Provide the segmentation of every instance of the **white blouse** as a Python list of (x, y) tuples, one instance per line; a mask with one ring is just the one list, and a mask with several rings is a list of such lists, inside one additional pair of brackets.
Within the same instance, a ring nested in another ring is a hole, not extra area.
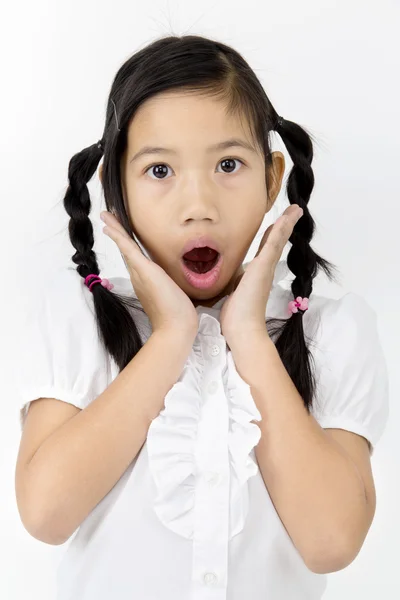
[[(198, 333), (181, 375), (165, 397), (165, 407), (150, 425), (146, 442), (118, 482), (93, 510), (65, 545), (57, 574), (58, 600), (223, 600), (316, 600), (321, 598), (326, 586), (326, 575), (313, 573), (305, 565), (274, 507), (259, 470), (254, 449), (261, 436), (260, 428), (252, 420), (262, 420), (248, 385), (239, 375), (220, 329), (219, 313), (226, 296), (210, 308), (198, 305)], [(312, 413), (321, 426), (345, 429), (365, 437), (374, 448), (383, 432), (388, 418), (388, 377), (385, 360), (377, 330), (376, 314), (362, 297), (350, 292), (339, 299), (324, 298), (313, 293), (303, 319), (305, 334), (311, 337), (318, 389)], [(83, 409), (109, 386), (118, 373), (118, 367), (101, 345), (94, 316), (93, 297), (74, 267), (60, 269), (44, 291), (39, 308), (24, 329), (16, 379), (22, 428), (29, 402), (40, 397), (53, 397)], [(285, 261), (278, 264), (265, 316), (287, 318), (287, 305), (292, 296), (290, 290), (276, 284), (288, 273)], [(151, 335), (151, 324), (145, 313), (130, 309), (135, 316), (143, 342)], [(111, 277), (115, 291), (136, 296), (129, 278)]]

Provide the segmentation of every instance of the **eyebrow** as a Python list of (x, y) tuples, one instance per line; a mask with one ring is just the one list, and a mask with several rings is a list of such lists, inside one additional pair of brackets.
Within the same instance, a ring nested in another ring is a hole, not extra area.
[[(232, 138), (218, 143), (217, 143), (206, 148), (206, 152), (208, 153), (226, 149), (232, 147), (240, 147), (248, 150), (256, 154), (254, 147), (247, 142), (238, 138)], [(140, 157), (144, 155), (151, 155), (163, 153), (176, 155), (178, 153), (176, 151), (170, 148), (161, 147), (155, 146), (144, 146), (131, 158), (130, 163), (134, 162), (136, 160)]]

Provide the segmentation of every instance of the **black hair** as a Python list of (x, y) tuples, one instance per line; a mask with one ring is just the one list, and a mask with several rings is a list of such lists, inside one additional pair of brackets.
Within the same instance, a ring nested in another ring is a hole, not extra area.
[[(70, 217), (68, 228), (71, 242), (76, 251), (72, 258), (82, 279), (91, 273), (99, 274), (100, 270), (93, 248), (94, 240), (92, 223), (89, 217), (91, 203), (87, 185), (104, 155), (102, 180), (106, 209), (114, 214), (131, 237), (133, 228), (125, 207), (120, 176), (121, 155), (126, 150), (128, 126), (140, 105), (155, 94), (174, 89), (214, 97), (226, 101), (228, 113), (246, 119), (254, 140), (264, 154), (267, 191), (270, 183), (272, 161), (270, 145), (270, 131), (277, 131), (284, 143), (293, 163), (286, 186), (289, 202), (298, 204), (304, 211), (289, 240), (292, 245), (287, 257), (288, 268), (296, 276), (290, 285), (293, 296), (310, 297), (313, 289), (313, 279), (321, 267), (330, 280), (334, 280), (333, 270), (337, 268), (317, 254), (309, 245), (316, 226), (307, 206), (314, 186), (314, 176), (312, 168), (313, 146), (310, 136), (304, 128), (292, 121), (280, 119), (253, 70), (238, 52), (225, 44), (196, 35), (172, 36), (160, 37), (134, 54), (119, 68), (112, 84), (107, 104), (104, 132), (100, 140), (74, 155), (70, 161), (68, 172), (69, 184), (64, 199), (64, 207)], [(95, 284), (92, 290), (99, 335), (108, 353), (113, 357), (121, 372), (143, 345), (134, 319), (127, 308), (140, 309), (138, 301)], [(287, 371), (303, 400), (305, 407), (310, 410), (315, 391), (315, 377), (311, 365), (312, 355), (306, 344), (302, 319), (303, 314), (301, 310), (286, 319), (268, 318), (266, 326)]]

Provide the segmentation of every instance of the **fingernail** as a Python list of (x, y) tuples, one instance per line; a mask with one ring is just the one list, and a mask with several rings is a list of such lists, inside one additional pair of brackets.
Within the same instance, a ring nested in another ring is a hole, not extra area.
[(106, 211), (102, 211), (100, 214), (100, 216), (101, 220), (105, 221), (105, 217), (107, 213)]

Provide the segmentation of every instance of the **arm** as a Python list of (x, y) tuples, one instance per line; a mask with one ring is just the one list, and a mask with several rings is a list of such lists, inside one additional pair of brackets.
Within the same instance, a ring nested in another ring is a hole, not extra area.
[(23, 505), (30, 507), (29, 512), (35, 524), (30, 528), (36, 532), (35, 538), (50, 544), (60, 544), (66, 541), (94, 508), (116, 484), (138, 453), (145, 441), (151, 421), (156, 418), (164, 406), (164, 397), (178, 379), (192, 346), (193, 335), (163, 330), (153, 333), (137, 354), (112, 382), (103, 393), (77, 414), (58, 428), (43, 442), (25, 467), (20, 494)]
[(316, 573), (332, 572), (344, 568), (353, 560), (360, 550), (373, 518), (374, 502), (369, 503), (363, 479), (357, 467), (348, 454), (334, 438), (321, 428), (313, 416), (308, 413), (300, 396), (285, 368), (271, 339), (266, 334), (249, 339), (243, 338), (243, 343), (236, 345), (233, 355), (238, 372), (244, 381), (251, 386), (251, 393), (263, 420), (258, 424), (262, 434), (260, 441), (255, 450), (262, 476), (278, 514), (307, 566)]

